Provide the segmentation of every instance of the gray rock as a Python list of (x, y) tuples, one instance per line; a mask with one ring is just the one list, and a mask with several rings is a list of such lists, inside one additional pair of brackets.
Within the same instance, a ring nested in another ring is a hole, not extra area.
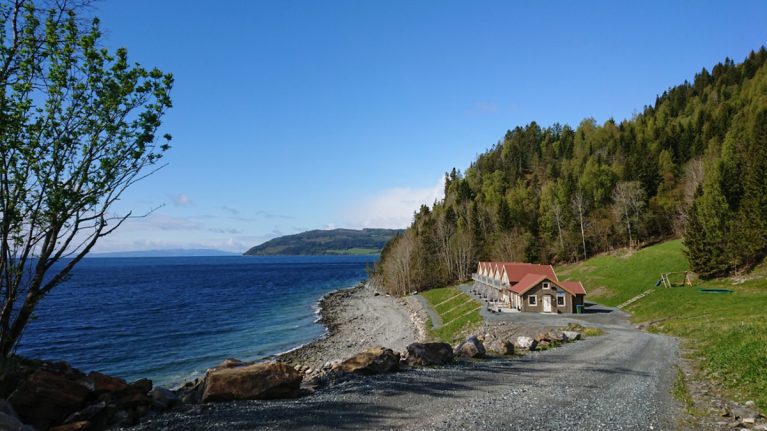
[(83, 421), (89, 421), (97, 415), (101, 413), (106, 407), (106, 401), (101, 401), (87, 407), (82, 410), (75, 413), (66, 418), (64, 422), (66, 424)]
[(493, 341), (490, 345), (490, 350), (498, 353), (502, 355), (514, 355), (514, 344), (507, 340), (499, 340), (501, 339)]
[(15, 415), (11, 415), (4, 412), (0, 412), (0, 430), (7, 431), (19, 431), (24, 425)]
[(519, 336), (516, 340), (515, 346), (521, 349), (532, 351), (536, 349), (538, 342), (534, 339), (530, 337), (524, 336)]
[(18, 417), (18, 416), (13, 408), (13, 406), (8, 401), (4, 399), (0, 399), (0, 413), (3, 413), (9, 415), (9, 416)]
[(172, 391), (168, 389), (160, 387), (157, 387), (150, 392), (150, 397), (152, 400), (152, 407), (158, 410), (165, 410), (170, 408), (179, 403), (180, 401), (179, 397)]
[(569, 341), (573, 341), (580, 340), (582, 335), (578, 332), (574, 331), (563, 331), (563, 333), (566, 337), (568, 342)]
[(464, 341), (455, 348), (454, 353), (456, 355), (473, 358), (483, 357), (486, 353), (486, 349), (480, 340), (475, 336), (471, 336)]

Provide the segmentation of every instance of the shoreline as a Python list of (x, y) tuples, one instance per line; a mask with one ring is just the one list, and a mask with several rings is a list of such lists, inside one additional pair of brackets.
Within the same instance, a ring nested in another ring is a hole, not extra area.
[(325, 327), (325, 332), (321, 337), (283, 353), (275, 355), (271, 359), (291, 365), (308, 367), (306, 374), (313, 374), (323, 368), (326, 364), (345, 359), (370, 347), (379, 345), (403, 352), (408, 344), (418, 341), (423, 341), (423, 331), (419, 326), (424, 321), (419, 315), (420, 305), (410, 297), (396, 298), (378, 292), (368, 282), (362, 282), (352, 288), (342, 288), (325, 294), (318, 302), (318, 322)]

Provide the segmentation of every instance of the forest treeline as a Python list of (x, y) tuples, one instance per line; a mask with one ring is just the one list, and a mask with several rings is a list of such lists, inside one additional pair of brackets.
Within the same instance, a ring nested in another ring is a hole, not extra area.
[(480, 156), (462, 173), (454, 168), (446, 174), (444, 200), (418, 209), (410, 227), (387, 243), (371, 279), (392, 294), (405, 294), (468, 279), (479, 260), (558, 263), (575, 261), (619, 247), (636, 246), (673, 237), (684, 237), (691, 268), (703, 277), (714, 277), (749, 268), (763, 259), (767, 250), (767, 52), (763, 47), (738, 64), (729, 59), (695, 75), (693, 80), (669, 89), (632, 118), (617, 122), (611, 119), (600, 125), (593, 119), (584, 119), (576, 128), (558, 124), (544, 128), (535, 122), (507, 131), (502, 140)]

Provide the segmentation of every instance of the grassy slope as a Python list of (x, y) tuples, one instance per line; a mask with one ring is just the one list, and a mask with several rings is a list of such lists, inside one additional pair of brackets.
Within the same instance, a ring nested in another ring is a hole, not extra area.
[(444, 325), (437, 329), (432, 329), (432, 334), (441, 340), (449, 343), (453, 343), (459, 340), (459, 335), (463, 329), (475, 326), (483, 320), (478, 311), (481, 304), (471, 298), (459, 290), (455, 287), (444, 287), (446, 288), (432, 289), (421, 293), (427, 300), (442, 319)]
[[(694, 288), (657, 288), (656, 292), (627, 307), (636, 322), (651, 322), (650, 330), (670, 334), (683, 339), (703, 373), (719, 382), (736, 401), (754, 400), (762, 410), (767, 408), (767, 320), (767, 265), (763, 265), (737, 284), (731, 278), (697, 283)], [(671, 241), (641, 250), (629, 255), (596, 257), (579, 264), (565, 267), (559, 270), (560, 276), (581, 280), (589, 293), (588, 299), (613, 306), (654, 286), (660, 272), (685, 270), (687, 266), (680, 241)], [(736, 293), (721, 295), (698, 293), (699, 287), (732, 289)]]

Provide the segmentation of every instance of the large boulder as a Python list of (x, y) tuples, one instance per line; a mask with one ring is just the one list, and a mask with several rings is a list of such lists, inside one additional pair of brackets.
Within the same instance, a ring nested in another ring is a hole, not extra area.
[(339, 367), (341, 371), (348, 373), (368, 375), (385, 373), (397, 371), (399, 366), (400, 355), (392, 350), (384, 347), (377, 346), (368, 349), (351, 357), (342, 362)]
[(482, 357), (486, 354), (486, 350), (484, 346), (480, 340), (475, 336), (471, 336), (464, 341), (455, 348), (454, 354), (460, 356), (473, 358)]
[(181, 402), (177, 394), (170, 390), (162, 387), (159, 387), (152, 390), (149, 395), (152, 401), (152, 407), (157, 410), (164, 410), (168, 409)]
[(453, 360), (454, 355), (452, 347), (446, 343), (412, 343), (407, 348), (408, 353), (406, 363), (411, 366), (419, 366), (440, 365), (445, 364)]
[(84, 407), (91, 392), (84, 386), (63, 376), (51, 373), (40, 368), (29, 376), (10, 396), (8, 400), (23, 421), (42, 429), (46, 429), (53, 425), (61, 423), (68, 416)]
[(535, 350), (538, 344), (538, 341), (530, 337), (524, 336), (519, 336), (516, 340), (515, 346), (521, 349), (531, 351)]
[(514, 345), (508, 340), (497, 339), (492, 342), (489, 347), (490, 350), (499, 354), (504, 355), (514, 355)]
[(278, 363), (258, 363), (253, 365), (213, 370), (207, 374), (201, 399), (202, 402), (212, 402), (249, 399), (261, 399), (288, 398), (298, 396), (303, 375), (289, 365)]

